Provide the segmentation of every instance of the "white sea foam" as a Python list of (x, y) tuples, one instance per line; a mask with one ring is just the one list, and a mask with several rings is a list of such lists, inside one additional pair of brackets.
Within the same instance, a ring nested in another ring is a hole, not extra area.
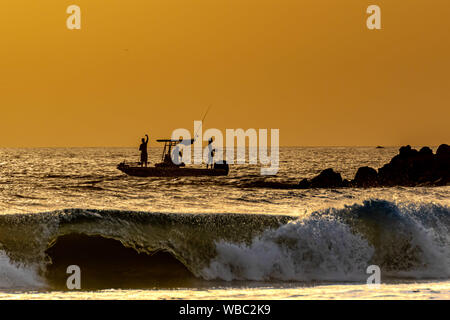
[(205, 279), (242, 280), (350, 281), (360, 281), (367, 279), (366, 268), (373, 263), (381, 266), (383, 276), (395, 278), (450, 278), (450, 241), (447, 222), (448, 216), (448, 208), (431, 204), (400, 206), (390, 202), (375, 200), (337, 210), (331, 209), (288, 223), (275, 230), (267, 230), (260, 236), (254, 238), (250, 244), (236, 243), (221, 241), (216, 242), (217, 255), (201, 273)]
[(216, 244), (217, 256), (202, 273), (206, 279), (238, 280), (295, 280), (300, 281), (323, 280), (362, 280), (365, 276), (365, 271), (374, 252), (373, 248), (361, 237), (350, 232), (349, 227), (339, 222), (314, 219), (303, 221), (298, 220), (283, 226), (276, 230), (266, 231), (262, 236), (255, 238), (250, 245), (228, 243), (221, 241)]
[(44, 286), (44, 282), (37, 274), (32, 268), (28, 268), (12, 263), (8, 256), (7, 256), (5, 252), (0, 250), (0, 289), (12, 289), (25, 288), (27, 289), (40, 288)]

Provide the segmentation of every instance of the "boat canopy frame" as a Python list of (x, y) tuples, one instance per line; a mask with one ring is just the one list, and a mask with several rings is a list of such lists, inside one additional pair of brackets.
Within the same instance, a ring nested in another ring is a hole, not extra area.
[(194, 141), (194, 139), (187, 140), (181, 139), (157, 139), (156, 141), (160, 143), (164, 143), (164, 147), (162, 155), (162, 162), (164, 162), (165, 156), (167, 154), (170, 156), (170, 155), (172, 148), (181, 143), (184, 141), (190, 141), (190, 143), (191, 145)]

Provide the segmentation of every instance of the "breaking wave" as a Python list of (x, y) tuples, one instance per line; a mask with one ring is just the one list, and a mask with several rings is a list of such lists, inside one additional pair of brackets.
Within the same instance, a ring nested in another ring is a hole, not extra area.
[(253, 239), (251, 244), (240, 244), (221, 241), (217, 243), (217, 255), (203, 272), (205, 277), (210, 279), (217, 278), (225, 280), (243, 279), (258, 280), (268, 280), (272, 279), (302, 281), (362, 281), (367, 279), (366, 268), (373, 264), (380, 266), (384, 278), (448, 278), (450, 274), (450, 239), (449, 235), (450, 217), (450, 208), (431, 204), (427, 205), (396, 205), (390, 202), (373, 200), (360, 205), (349, 206), (343, 209), (329, 209), (314, 213), (307, 218), (292, 221), (275, 230), (268, 230)]
[[(79, 264), (87, 278), (101, 282), (91, 283), (88, 287), (147, 287), (163, 285), (189, 285), (196, 281), (228, 281), (235, 280), (258, 281), (364, 281), (368, 276), (365, 271), (369, 265), (379, 265), (383, 279), (420, 279), (424, 278), (445, 279), (450, 278), (450, 207), (431, 203), (398, 203), (374, 199), (342, 208), (328, 208), (303, 217), (239, 214), (186, 214), (74, 209), (35, 214), (0, 215), (0, 288), (13, 288), (42, 286), (63, 287), (66, 278), (65, 267), (70, 264)], [(107, 279), (123, 279), (128, 277), (131, 282), (112, 282)], [(98, 280), (101, 274), (107, 275)]]
[(0, 251), (0, 289), (11, 289), (24, 288), (28, 289), (37, 288), (44, 286), (44, 282), (34, 270), (12, 263), (9, 258), (4, 251)]

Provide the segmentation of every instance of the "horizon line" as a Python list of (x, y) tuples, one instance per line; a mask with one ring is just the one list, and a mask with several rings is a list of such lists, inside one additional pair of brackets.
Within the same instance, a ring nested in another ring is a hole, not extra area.
[[(129, 145), (127, 146), (101, 146), (97, 145), (89, 146), (79, 146), (73, 145), (71, 146), (16, 146), (12, 147), (4, 146), (0, 146), (0, 149), (45, 149), (43, 148), (50, 149), (75, 148), (135, 148)], [(318, 147), (375, 147), (373, 148), (379, 147), (386, 148), (399, 147), (409, 145), (407, 144), (403, 144), (401, 145), (282, 145), (278, 147), (282, 148), (286, 148), (293, 147), (291, 148), (300, 147), (309, 148)], [(433, 147), (437, 147), (442, 144), (436, 145), (431, 144), (425, 145), (420, 145), (408, 144), (412, 147), (423, 146)], [(149, 148), (163, 148), (156, 145), (149, 145)], [(250, 147), (247, 144), (246, 147)]]

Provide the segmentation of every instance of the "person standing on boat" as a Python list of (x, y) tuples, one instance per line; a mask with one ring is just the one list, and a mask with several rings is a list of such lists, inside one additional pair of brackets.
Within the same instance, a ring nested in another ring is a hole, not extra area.
[(148, 135), (146, 133), (146, 139), (142, 138), (141, 140), (142, 142), (139, 148), (139, 150), (141, 153), (140, 161), (141, 167), (145, 164), (145, 167), (147, 167), (148, 163), (148, 159), (147, 146), (149, 139)]
[(182, 152), (180, 148), (180, 146), (178, 143), (173, 149), (171, 157), (172, 160), (171, 163), (177, 166), (182, 166), (186, 165), (182, 162)]
[(213, 160), (215, 152), (215, 149), (214, 149), (212, 144), (213, 140), (212, 136), (208, 141), (208, 154), (207, 165), (207, 169), (208, 169), (210, 165), (212, 170), (213, 167)]
[(171, 163), (177, 166), (184, 167), (185, 163), (181, 160), (183, 160), (183, 151), (184, 147), (186, 147), (194, 143), (195, 139), (185, 139), (183, 140), (179, 140), (179, 142), (173, 149), (171, 156)]

